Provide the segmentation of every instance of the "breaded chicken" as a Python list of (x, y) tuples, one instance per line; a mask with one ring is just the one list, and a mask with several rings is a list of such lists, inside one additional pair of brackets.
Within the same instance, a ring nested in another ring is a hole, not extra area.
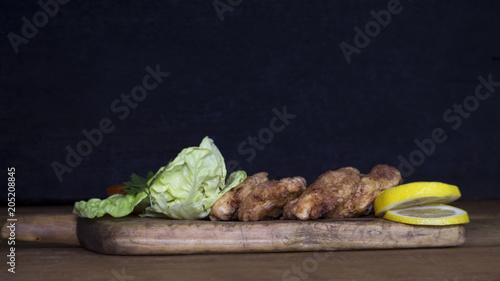
[(301, 220), (316, 219), (320, 218), (325, 214), (331, 212), (344, 203), (355, 191), (361, 179), (360, 172), (356, 169), (351, 167), (347, 167), (334, 171), (329, 171), (324, 173), (303, 192), (301, 196), (296, 199), (289, 201), (284, 207), (284, 219), (297, 219)]
[(274, 180), (270, 180), (262, 183), (255, 187), (243, 200), (238, 210), (238, 219), (241, 221), (255, 221), (280, 217), (283, 211), (283, 207), (288, 201), (299, 197), (306, 188), (306, 180), (301, 177), (295, 177), (291, 178), (285, 178), (278, 181)]
[(221, 198), (219, 198), (211, 208), (211, 212), (209, 216), (212, 221), (223, 220), (236, 220), (238, 215), (237, 210), (239, 207), (241, 202), (255, 187), (264, 182), (268, 181), (268, 173), (264, 172), (260, 172), (248, 177), (240, 184), (224, 194)]
[(400, 172), (395, 168), (387, 165), (378, 165), (373, 168), (369, 174), (362, 176), (357, 188), (353, 195), (347, 200), (336, 208), (333, 212), (327, 213), (323, 217), (330, 218), (343, 218), (356, 217), (365, 213), (367, 209), (378, 193), (388, 188), (396, 186), (401, 183), (402, 179)]

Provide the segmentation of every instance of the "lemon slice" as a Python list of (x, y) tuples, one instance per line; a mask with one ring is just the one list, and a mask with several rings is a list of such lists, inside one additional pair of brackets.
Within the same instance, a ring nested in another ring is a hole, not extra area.
[(457, 186), (447, 184), (438, 182), (415, 182), (390, 188), (378, 194), (374, 201), (374, 205), (375, 215), (382, 217), (388, 210), (396, 210), (423, 205), (440, 203), (447, 204), (458, 199), (461, 195)]
[(468, 215), (464, 210), (444, 204), (429, 204), (431, 205), (420, 206), (397, 210), (393, 210), (387, 211), (383, 218), (389, 220), (408, 224), (421, 225), (449, 225), (469, 223), (469, 219)]

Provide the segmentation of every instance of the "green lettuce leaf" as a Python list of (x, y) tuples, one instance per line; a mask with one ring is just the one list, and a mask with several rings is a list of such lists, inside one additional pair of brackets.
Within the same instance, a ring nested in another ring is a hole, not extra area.
[(231, 174), (226, 183), (225, 180), (227, 172), (223, 156), (210, 138), (205, 137), (199, 147), (191, 147), (183, 149), (179, 155), (165, 167), (161, 167), (154, 176), (148, 175), (145, 179), (135, 175), (131, 177), (132, 181), (128, 183), (127, 192), (137, 192), (125, 195), (115, 194), (106, 199), (92, 199), (75, 203), (73, 212), (81, 217), (91, 218), (100, 217), (107, 213), (114, 217), (123, 217), (133, 212), (144, 211), (141, 216), (152, 217), (166, 217), (176, 219), (197, 219), (206, 217), (214, 203), (225, 193), (245, 180), (247, 176), (245, 171), (238, 171)]
[(109, 214), (114, 217), (122, 217), (132, 213), (136, 205), (138, 205), (142, 200), (147, 198), (147, 193), (143, 191), (135, 194), (126, 194), (128, 195), (116, 194), (111, 196), (106, 199), (101, 200), (101, 199), (94, 198), (87, 201), (82, 201), (76, 202), (74, 206), (73, 213), (81, 217), (90, 218), (101, 217), (106, 214)]
[(173, 219), (197, 219), (207, 217), (213, 204), (226, 192), (243, 181), (246, 177), (245, 171), (239, 171), (232, 173), (228, 180), (228, 185), (225, 184), (226, 173), (227, 173), (223, 157), (218, 149), (210, 138), (205, 137), (199, 147), (190, 147), (185, 149), (171, 162), (166, 166), (161, 168), (149, 182), (149, 191), (151, 195), (152, 205), (146, 209), (144, 216), (159, 216), (156, 214), (161, 214)]
[[(228, 179), (225, 186), (224, 193), (235, 187), (241, 183), (246, 179), (247, 175), (245, 171), (240, 170), (232, 173), (231, 174)], [(218, 199), (224, 194), (220, 194), (217, 199)]]

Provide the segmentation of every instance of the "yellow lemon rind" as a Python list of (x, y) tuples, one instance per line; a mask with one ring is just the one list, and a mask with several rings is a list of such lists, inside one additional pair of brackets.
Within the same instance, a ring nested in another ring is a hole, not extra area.
[[(399, 210), (393, 210), (386, 212), (383, 218), (389, 220), (396, 222), (415, 225), (441, 226), (448, 225), (453, 225), (469, 223), (470, 221), (467, 212), (461, 209), (454, 207), (442, 204), (431, 204), (433, 205), (413, 207), (414, 208), (426, 208), (439, 206), (451, 210), (449, 209), (455, 210), (457, 215), (448, 217), (438, 218), (424, 218), (410, 217), (397, 214)], [(403, 209), (406, 211), (413, 208)]]
[(461, 196), (460, 192), (457, 186), (447, 184), (438, 182), (415, 182), (413, 183), (405, 184), (388, 189), (378, 194), (374, 201), (375, 214), (378, 216), (382, 216), (389, 210), (393, 210), (429, 204), (434, 204), (438, 203), (447, 204), (456, 200)]

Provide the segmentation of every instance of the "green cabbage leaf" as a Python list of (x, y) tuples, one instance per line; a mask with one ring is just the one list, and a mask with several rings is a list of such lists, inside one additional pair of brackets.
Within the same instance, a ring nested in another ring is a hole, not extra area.
[(132, 213), (136, 205), (138, 205), (142, 201), (147, 198), (147, 193), (143, 191), (132, 194), (126, 194), (128, 195), (116, 194), (111, 196), (106, 199), (100, 199), (94, 198), (87, 201), (82, 201), (76, 202), (74, 206), (73, 213), (81, 217), (88, 218), (102, 217), (103, 215), (108, 214), (114, 217), (122, 217)]
[(142, 190), (134, 190), (135, 193), (122, 196), (113, 195), (104, 200), (92, 199), (87, 202), (81, 201), (75, 204), (74, 213), (86, 218), (100, 217), (107, 213), (115, 217), (125, 216), (131, 213), (136, 205), (140, 206), (143, 212), (140, 216), (149, 217), (166, 217), (174, 219), (198, 219), (206, 217), (209, 213), (212, 206), (222, 195), (245, 180), (247, 176), (244, 171), (233, 172), (225, 183), (227, 171), (223, 157), (211, 138), (205, 136), (199, 147), (191, 147), (183, 149), (176, 158), (167, 165), (160, 168), (156, 174), (149, 179)]

